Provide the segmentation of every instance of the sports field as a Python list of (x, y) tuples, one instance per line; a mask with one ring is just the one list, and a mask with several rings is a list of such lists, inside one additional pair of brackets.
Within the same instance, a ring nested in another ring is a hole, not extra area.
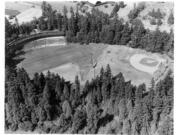
[(30, 75), (32, 77), (35, 72), (41, 72), (46, 73), (48, 70), (52, 72), (57, 73), (64, 77), (67, 80), (74, 81), (75, 76), (78, 75), (82, 84), (87, 80), (91, 80), (94, 76), (94, 70), (90, 62), (92, 57), (96, 64), (95, 71), (95, 75), (99, 74), (101, 67), (105, 68), (107, 64), (110, 64), (111, 69), (113, 74), (115, 75), (122, 72), (126, 80), (132, 80), (132, 84), (139, 84), (143, 82), (148, 84), (153, 76), (153, 74), (157, 69), (160, 63), (165, 60), (158, 54), (148, 53), (142, 50), (138, 49), (133, 49), (128, 47), (116, 45), (94, 44), (85, 45), (75, 44), (66, 44), (64, 39), (61, 37), (53, 37), (49, 38), (42, 39), (35, 41), (26, 44), (24, 49), (26, 52), (24, 56), (25, 59), (18, 66), (24, 67)]

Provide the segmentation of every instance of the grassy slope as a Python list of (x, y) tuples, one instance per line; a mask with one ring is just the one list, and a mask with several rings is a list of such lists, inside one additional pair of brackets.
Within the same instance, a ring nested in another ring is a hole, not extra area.
[(16, 10), (9, 9), (5, 9), (5, 14), (7, 15), (14, 16), (19, 14), (20, 12)]
[[(160, 11), (161, 11), (165, 13), (166, 14), (164, 18), (165, 19), (162, 19), (163, 24), (158, 28), (162, 31), (166, 30), (165, 31), (169, 32), (172, 27), (173, 29), (173, 25), (171, 26), (170, 27), (167, 23), (167, 20), (171, 10), (173, 10), (174, 5), (173, 4), (172, 2), (167, 2), (163, 3), (157, 2), (145, 2), (146, 8), (141, 12), (140, 13), (138, 17), (137, 18), (141, 20), (143, 23), (145, 28), (152, 30), (155, 30), (157, 27), (157, 25), (151, 25), (150, 22), (148, 13), (154, 9), (155, 9), (155, 12), (159, 7)], [(124, 8), (119, 10), (118, 13), (119, 18), (123, 18), (125, 21), (129, 21), (128, 15), (130, 11), (134, 8), (134, 4), (138, 5), (138, 3), (136, 2), (126, 2), (124, 3), (128, 5)], [(145, 17), (148, 19), (143, 19), (143, 17)]]
[(170, 29), (173, 28), (173, 24), (172, 26), (169, 26), (167, 22), (169, 15), (173, 9), (174, 6), (172, 2), (159, 3), (155, 2), (146, 2), (146, 6), (145, 10), (143, 10), (140, 14), (138, 18), (140, 18), (142, 21), (145, 27), (145, 28), (149, 28), (150, 30), (154, 30), (158, 27), (157, 26), (151, 25), (149, 19), (145, 20), (142, 18), (145, 16), (149, 17), (148, 14), (148, 13), (154, 9), (155, 9), (156, 12), (158, 8), (159, 8), (161, 12), (165, 13), (165, 15), (164, 19), (162, 19), (163, 24), (158, 28), (162, 31), (165, 31), (170, 32)]
[(16, 10), (20, 12), (22, 12), (32, 7), (32, 4), (26, 3), (22, 1), (9, 1), (5, 3), (5, 8), (7, 9)]
[[(169, 32), (172, 27), (173, 29), (173, 25), (171, 26), (170, 27), (167, 23), (167, 20), (171, 10), (173, 10), (174, 4), (171, 2), (159, 3), (161, 2), (145, 2), (146, 8), (142, 11), (138, 17), (138, 19), (142, 20), (143, 23), (145, 27), (151, 30), (155, 30), (157, 27), (157, 25), (151, 25), (149, 19), (148, 12), (152, 10), (154, 8), (156, 11), (158, 8), (167, 15), (165, 17), (162, 21), (164, 23), (159, 27), (161, 31), (165, 31)], [(58, 2), (52, 1), (53, 2), (49, 1), (47, 2), (50, 3), (52, 5), (53, 9), (55, 9), (59, 12), (63, 13), (63, 7), (66, 6), (68, 10), (68, 18), (70, 15), (70, 7), (73, 7), (74, 11), (78, 5), (81, 14), (83, 14), (81, 11), (81, 9), (86, 9), (86, 12), (91, 12), (91, 10), (93, 7), (94, 6), (86, 3), (82, 7), (79, 5), (83, 4), (81, 2), (63, 1)], [(23, 13), (21, 14), (23, 14), (20, 18), (20, 20), (23, 20), (23, 16), (25, 17), (28, 15), (29, 17), (29, 12), (26, 13), (25, 11), (31, 8), (33, 7), (31, 6), (35, 6), (35, 8), (40, 9), (41, 2), (6, 2), (6, 9), (16, 10)], [(134, 4), (138, 5), (138, 3), (136, 2), (130, 2), (126, 1), (125, 4), (128, 5), (124, 8), (119, 10), (118, 13), (119, 18), (123, 18), (125, 21), (129, 21), (128, 16), (127, 16), (132, 9), (134, 8)], [(94, 7), (96, 8), (105, 13), (110, 14), (111, 14), (112, 11), (114, 7), (111, 3), (108, 3)], [(147, 19), (142, 19), (146, 16)], [(105, 6), (108, 6), (106, 9)], [(26, 19), (24, 20), (29, 20), (30, 19)], [(35, 16), (35, 15), (36, 14), (32, 15)], [(21, 15), (20, 13), (19, 15)], [(38, 12), (39, 14), (39, 11)]]

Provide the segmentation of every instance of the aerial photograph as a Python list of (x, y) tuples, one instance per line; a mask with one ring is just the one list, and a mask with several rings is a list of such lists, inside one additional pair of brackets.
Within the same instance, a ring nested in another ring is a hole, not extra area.
[(5, 67), (4, 110), (4, 133), (9, 134), (106, 134), (131, 135), (174, 135), (174, 1), (97, 1), (93, 2), (87, 1), (65, 1), (61, 0), (49, 1), (25, 1), (16, 0), (12, 1), (6, 1), (3, 16), (5, 23), (5, 40), (4, 48), (5, 52)]

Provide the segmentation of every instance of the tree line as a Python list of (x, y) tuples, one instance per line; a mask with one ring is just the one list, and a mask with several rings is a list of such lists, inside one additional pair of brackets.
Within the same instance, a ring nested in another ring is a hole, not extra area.
[[(164, 53), (162, 52), (173, 52), (174, 46), (174, 36), (172, 29), (170, 33), (164, 32), (166, 31), (162, 32), (157, 28), (154, 32), (144, 28), (143, 24), (134, 14), (138, 13), (145, 8), (143, 5), (133, 9), (129, 14), (130, 22), (126, 22), (121, 18), (119, 18), (117, 12), (118, 7), (124, 7), (117, 4), (112, 12), (113, 16), (104, 13), (95, 8), (92, 9), (91, 13), (88, 12), (83, 14), (79, 12), (78, 6), (76, 9), (71, 7), (69, 12), (65, 5), (62, 13), (52, 9), (51, 5), (46, 2), (43, 2), (41, 7), (42, 9), (42, 17), (35, 19), (30, 23), (19, 25), (11, 25), (6, 18), (6, 40), (15, 39), (21, 34), (29, 34), (35, 27), (43, 31), (46, 30), (51, 30), (58, 29), (59, 31), (63, 31), (66, 35), (67, 42), (77, 42), (82, 44), (97, 43), (104, 43), (114, 45), (112, 44), (120, 45), (124, 45), (129, 46), (133, 48), (139, 48), (147, 50), (147, 51)], [(148, 14), (152, 16), (161, 16), (159, 9), (156, 13), (154, 10)], [(171, 12), (168, 22), (172, 24), (173, 22), (173, 15)]]
[[(80, 14), (78, 8), (76, 9), (70, 8), (70, 15), (68, 18), (68, 11), (65, 6), (62, 13), (57, 13), (53, 10), (49, 4), (43, 3), (42, 7), (46, 7), (47, 6), (51, 10), (45, 10), (45, 8), (42, 8), (44, 15), (41, 19), (44, 20), (43, 18), (47, 18), (47, 22), (40, 22), (37, 24), (41, 27), (44, 26), (43, 29), (58, 29), (63, 31), (66, 33), (66, 37), (68, 42), (79, 42), (82, 44), (97, 43), (101, 43), (121, 45), (126, 45), (135, 48), (141, 48), (153, 52), (168, 52), (173, 50), (174, 39), (173, 30), (169, 33), (165, 32), (166, 31), (162, 32), (157, 28), (154, 32), (144, 28), (143, 24), (140, 20), (135, 17), (133, 17), (136, 12), (138, 13), (145, 8), (143, 5), (136, 8), (129, 13), (130, 21), (125, 23), (122, 18), (118, 18), (117, 12), (115, 12), (120, 5), (116, 5), (114, 10), (112, 11), (113, 17), (98, 10), (94, 8), (92, 9), (91, 13)], [(152, 12), (152, 15), (156, 15), (156, 12)], [(157, 16), (159, 16), (159, 12), (157, 12)]]

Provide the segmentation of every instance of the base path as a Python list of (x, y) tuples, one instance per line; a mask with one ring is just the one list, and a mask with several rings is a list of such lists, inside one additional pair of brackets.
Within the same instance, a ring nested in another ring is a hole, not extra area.
[[(151, 56), (149, 56), (145, 54), (133, 54), (135, 55), (131, 56), (130, 61), (131, 65), (135, 68), (141, 71), (146, 72), (152, 75), (158, 68), (159, 64), (164, 62), (165, 60), (161, 58), (160, 57), (155, 55)], [(144, 58), (155, 59), (153, 60), (158, 62), (157, 64), (153, 66), (149, 66), (142, 63), (141, 62), (142, 59), (146, 59)]]

